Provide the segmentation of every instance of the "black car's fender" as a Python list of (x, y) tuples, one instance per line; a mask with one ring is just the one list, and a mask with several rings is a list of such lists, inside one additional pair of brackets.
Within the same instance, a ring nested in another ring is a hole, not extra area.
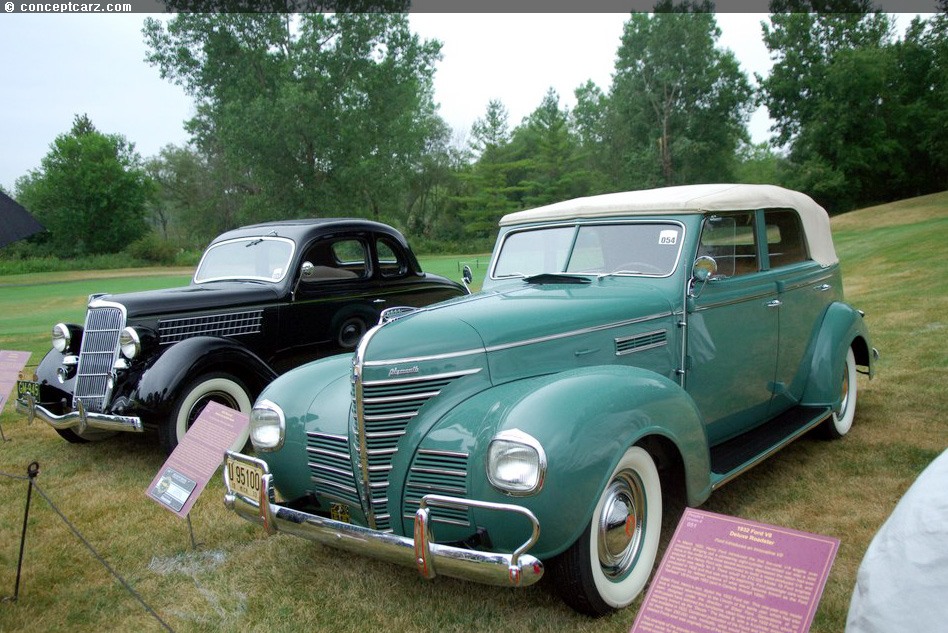
[[(58, 371), (63, 365), (64, 354), (54, 349), (50, 349), (38, 365), (35, 371), (36, 380), (40, 386), (40, 403), (50, 411), (56, 414), (63, 414), (67, 407), (71, 406), (75, 382), (74, 374), (62, 383), (58, 379)], [(61, 405), (65, 399), (66, 406)]]
[(166, 418), (188, 384), (202, 375), (221, 373), (235, 377), (249, 389), (251, 401), (277, 374), (266, 362), (239, 343), (225, 338), (200, 336), (184, 340), (167, 349), (142, 375), (137, 388), (132, 397), (136, 408), (148, 421), (159, 421)]

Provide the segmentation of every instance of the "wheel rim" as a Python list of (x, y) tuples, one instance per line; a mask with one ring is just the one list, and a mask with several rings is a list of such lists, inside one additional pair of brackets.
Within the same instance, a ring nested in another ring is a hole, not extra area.
[(622, 471), (611, 481), (606, 491), (601, 515), (598, 524), (598, 553), (599, 563), (604, 575), (612, 579), (619, 578), (626, 574), (634, 565), (641, 549), (643, 535), (645, 499), (644, 487), (638, 475), (632, 471)]
[(240, 405), (236, 399), (229, 393), (222, 391), (214, 391), (206, 394), (197, 400), (192, 406), (189, 412), (187, 420), (187, 428), (184, 430), (190, 429), (205, 407), (211, 402), (215, 402), (235, 410), (240, 410)]
[(849, 369), (848, 364), (844, 368), (843, 375), (843, 379), (841, 387), (841, 402), (837, 414), (837, 418), (844, 418), (847, 412), (849, 404), (850, 387), (849, 382)]
[(351, 348), (356, 346), (365, 333), (365, 325), (361, 319), (356, 317), (345, 321), (340, 329), (338, 337), (339, 345), (345, 348)]

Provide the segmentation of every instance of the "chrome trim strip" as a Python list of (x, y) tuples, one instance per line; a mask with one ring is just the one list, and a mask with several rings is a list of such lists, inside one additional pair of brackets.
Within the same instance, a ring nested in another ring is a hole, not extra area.
[(744, 295), (738, 298), (732, 299), (696, 306), (693, 312), (698, 312), (706, 310), (730, 305), (734, 305), (746, 302), (753, 301), (775, 296), (779, 294), (775, 287), (773, 290), (759, 293), (752, 295)]
[[(225, 506), (246, 520), (262, 526), (267, 533), (286, 532), (334, 548), (409, 567), (416, 567), (425, 578), (441, 575), (487, 584), (503, 586), (529, 586), (540, 580), (544, 571), (543, 562), (526, 553), (536, 542), (539, 536), (539, 522), (530, 511), (520, 506), (430, 495), (423, 498), (423, 506), (415, 516), (414, 538), (405, 537), (294, 510), (274, 503), (272, 477), (264, 461), (227, 451), (227, 458), (254, 464), (264, 472), (259, 499), (249, 499), (232, 491), (226, 467), (224, 468)], [(511, 554), (471, 550), (432, 542), (429, 524), (428, 505), (448, 505), (459, 507), (476, 507), (488, 510), (518, 514), (527, 518), (531, 525), (531, 536)]]
[(533, 344), (547, 342), (560, 339), (592, 333), (669, 317), (673, 315), (673, 312), (668, 312), (656, 314), (629, 320), (585, 328), (526, 340), (488, 347), (484, 350), (488, 352), (500, 351)]

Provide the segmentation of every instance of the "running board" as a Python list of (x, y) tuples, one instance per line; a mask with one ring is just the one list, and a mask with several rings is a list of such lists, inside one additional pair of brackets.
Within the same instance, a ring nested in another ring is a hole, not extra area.
[(831, 409), (827, 407), (812, 407), (798, 406), (787, 411), (750, 431), (711, 448), (711, 472), (712, 489), (716, 489), (746, 471), (752, 468), (826, 420), (831, 417)]

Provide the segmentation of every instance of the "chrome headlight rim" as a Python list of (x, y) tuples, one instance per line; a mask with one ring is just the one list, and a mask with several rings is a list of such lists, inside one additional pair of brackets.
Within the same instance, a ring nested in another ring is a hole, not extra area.
[(54, 325), (51, 332), (52, 344), (53, 349), (60, 353), (66, 353), (70, 348), (72, 341), (72, 335), (68, 326), (64, 323), (61, 322)]
[(131, 360), (140, 355), (142, 348), (141, 338), (137, 331), (134, 327), (129, 326), (124, 328), (119, 335), (119, 343), (121, 352), (124, 357)]
[[(486, 469), (488, 480), (493, 487), (505, 494), (517, 497), (536, 495), (542, 488), (545, 481), (547, 466), (547, 458), (544, 450), (538, 439), (519, 429), (509, 429), (497, 433), (490, 441), (486, 455)], [(512, 450), (522, 450), (525, 456), (531, 456), (528, 466), (535, 470), (525, 483), (517, 483), (499, 476), (498, 467), (500, 458), (509, 457)]]
[[(250, 414), (250, 429), (249, 433), (252, 444), (257, 451), (266, 452), (278, 451), (284, 444), (286, 432), (286, 420), (285, 415), (281, 407), (272, 401), (264, 399), (255, 403)], [(270, 436), (262, 435), (269, 432)], [(272, 436), (275, 432), (275, 440)]]

